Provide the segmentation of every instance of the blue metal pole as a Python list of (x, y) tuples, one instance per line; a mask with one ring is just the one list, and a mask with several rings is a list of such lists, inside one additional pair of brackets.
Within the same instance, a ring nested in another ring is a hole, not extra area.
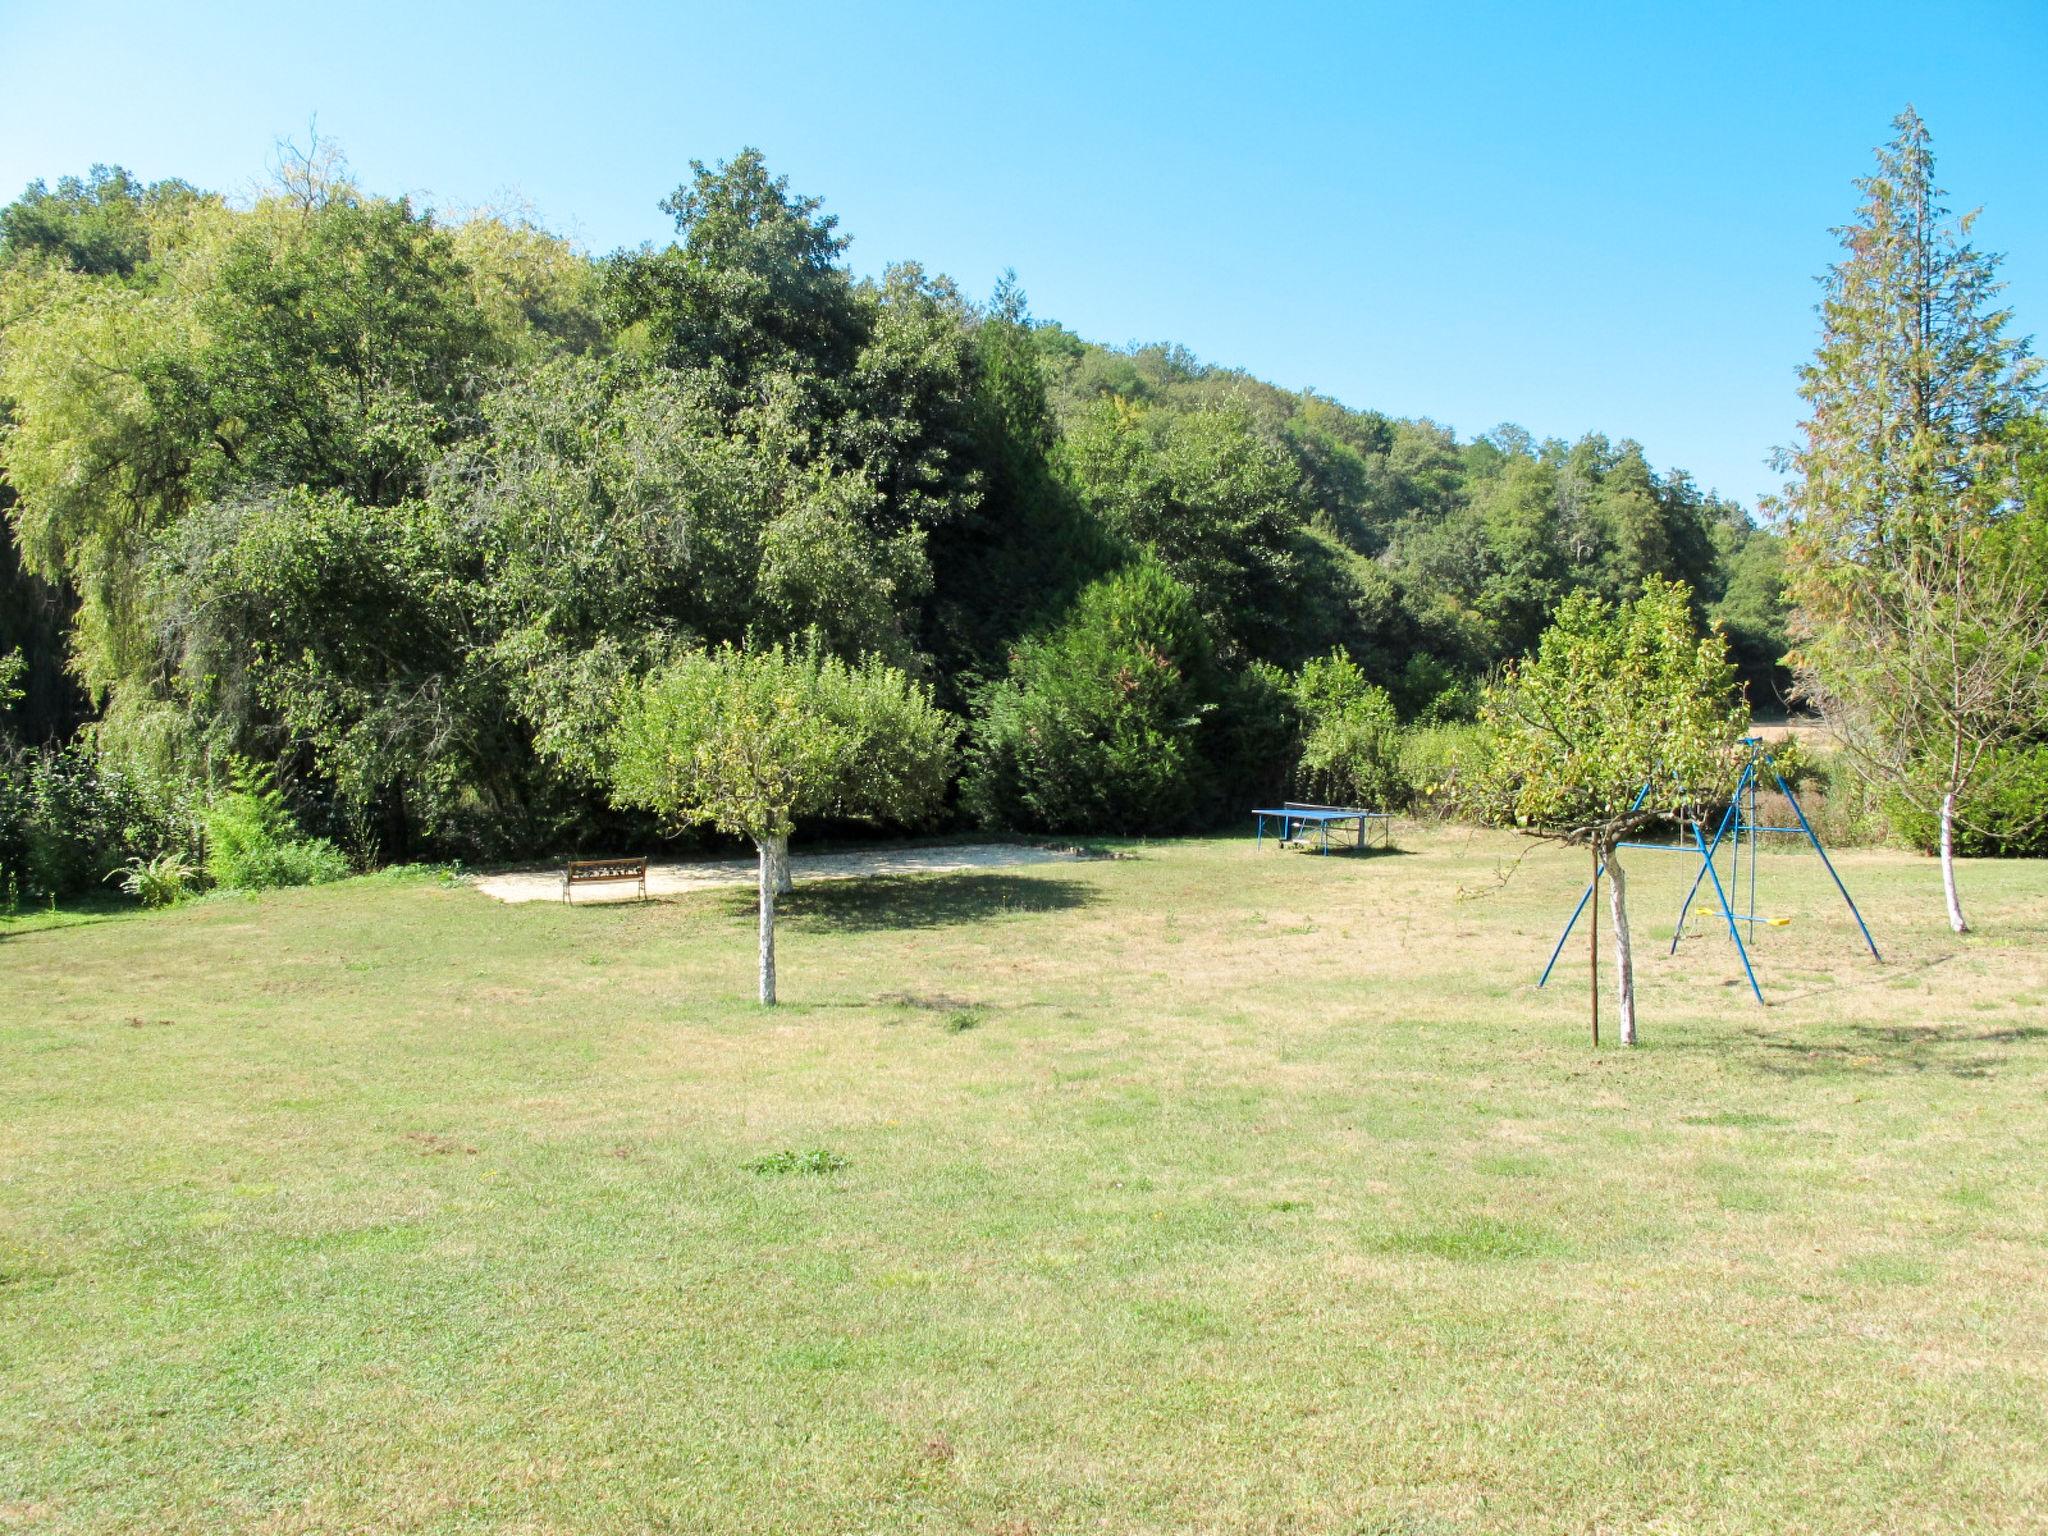
[[(1749, 795), (1747, 806), (1750, 848), (1748, 910), (1748, 920), (1753, 923), (1757, 920), (1755, 909), (1758, 865), (1761, 846), (1760, 835), (1756, 829), (1758, 819), (1759, 787), (1755, 773), (1751, 771), (1749, 775)], [(1751, 767), (1754, 763), (1754, 748)]]
[[(1589, 882), (1555, 947), (1538, 983), (1539, 989), (1546, 984), (1567, 940), (1593, 894), (1595, 886)], [(1604, 870), (1604, 863), (1598, 867)]]
[(1775, 762), (1766, 753), (1766, 760), (1772, 767), (1774, 778), (1795, 814), (1800, 827), (1814, 847), (1852, 914), (1874, 958), (1882, 962), (1882, 958), (1868, 928), (1850, 894), (1804, 814), (1803, 809), (1775, 766)]
[[(1743, 782), (1751, 776), (1753, 765), (1746, 765), (1742, 779), (1738, 780), (1737, 790), (1717, 827), (1716, 835), (1705, 856), (1710, 864), (1728, 831), (1731, 819), (1736, 817)], [(1685, 922), (1700, 885), (1706, 877), (1705, 867), (1698, 871), (1681, 907), (1671, 944), (1667, 952), (1674, 955), (1684, 931)]]
[(1695, 827), (1695, 843), (1700, 852), (1706, 872), (1712, 879), (1730, 934), (1736, 945), (1754, 995), (1760, 1006), (1765, 1004), (1733, 913), (1715, 868), (1708, 855), (1705, 843)]

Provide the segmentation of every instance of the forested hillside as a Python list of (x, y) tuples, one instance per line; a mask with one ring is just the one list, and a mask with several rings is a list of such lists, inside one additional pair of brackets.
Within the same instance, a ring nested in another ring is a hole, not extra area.
[[(67, 794), (112, 796), (161, 842), (208, 789), (268, 767), (298, 822), (365, 863), (427, 855), (499, 859), (652, 837), (605, 803), (593, 759), (620, 683), (689, 647), (790, 639), (847, 657), (875, 654), (930, 682), (966, 739), (955, 815), (996, 825), (1125, 832), (1199, 826), (1300, 781), (1319, 709), (1415, 722), (1463, 719), (1487, 671), (1530, 647), (1565, 593), (1626, 594), (1652, 574), (1688, 582), (1703, 617), (1724, 623), (1756, 704), (1778, 702), (1784, 644), (1778, 539), (1622, 437), (1539, 442), (1510, 425), (1474, 437), (1204, 365), (1178, 346), (1106, 347), (1032, 314), (1012, 279), (984, 302), (911, 263), (858, 279), (834, 218), (749, 153), (694, 173), (667, 201), (675, 242), (591, 258), (521, 216), (448, 217), (359, 188), (336, 163), (298, 156), (253, 203), (105, 169), (30, 189), (0, 215), (0, 453), (9, 532), (0, 566), (0, 658), (21, 654), (9, 731), (69, 776)], [(0, 853), (44, 885), (68, 856), (81, 880), (105, 853), (32, 854)]]

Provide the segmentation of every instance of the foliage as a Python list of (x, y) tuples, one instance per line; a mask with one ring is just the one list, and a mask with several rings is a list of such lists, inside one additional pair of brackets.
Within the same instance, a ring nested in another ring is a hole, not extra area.
[(121, 889), (148, 908), (158, 908), (174, 904), (192, 892), (200, 873), (181, 850), (168, 850), (148, 859), (134, 857), (108, 878), (119, 877)]
[(185, 847), (190, 827), (180, 808), (140, 778), (99, 757), (83, 742), (59, 748), (0, 747), (0, 880), (32, 897), (65, 896), (94, 888), (130, 858), (149, 858)]
[(1077, 494), (1112, 533), (1134, 547), (1149, 549), (1167, 571), (1190, 588), (1210, 628), (1227, 649), (1271, 657), (1279, 643), (1274, 631), (1284, 620), (1284, 595), (1298, 563), (1293, 543), (1302, 520), (1296, 468), (1282, 447), (1258, 433), (1248, 411), (1224, 404), (1183, 413), (1157, 410), (1108, 396), (1081, 413), (1062, 440), (1060, 461)]
[(1205, 729), (1217, 704), (1217, 681), (1210, 637), (1191, 590), (1148, 560), (1095, 582), (1080, 595), (1069, 615), (1051, 632), (1016, 649), (1007, 678), (983, 692), (963, 794), (964, 804), (986, 826), (1012, 825), (1061, 832), (1131, 832), (1186, 828), (1203, 815), (1211, 783)]
[(622, 803), (652, 811), (674, 826), (701, 824), (757, 840), (789, 836), (797, 818), (820, 816), (914, 826), (937, 811), (948, 783), (955, 728), (931, 703), (928, 692), (879, 660), (849, 663), (815, 649), (774, 646), (753, 652), (726, 645), (714, 651), (687, 653), (626, 690), (613, 735), (612, 792)]
[(1998, 260), (1968, 244), (1973, 215), (1952, 218), (1937, 184), (1926, 125), (1908, 108), (1872, 175), (1858, 182), (1865, 201), (1841, 235), (1844, 253), (1825, 278), (1822, 340), (1801, 381), (1810, 414), (1787, 464), (1798, 476), (1788, 487), (1790, 593), (1797, 610), (1801, 688), (1822, 709), (1856, 765), (1910, 806), (1937, 819), (1950, 926), (1966, 930), (1952, 862), (1955, 825), (1975, 786), (2001, 753), (2048, 732), (2048, 516), (2034, 516), (2022, 497), (2021, 456), (2037, 365), (1996, 300)]
[[(1801, 809), (1816, 835), (1828, 849), (1881, 846), (1894, 842), (1893, 818), (1884, 791), (1855, 770), (1840, 752), (1806, 746), (1794, 739), (1770, 745), (1777, 768), (1799, 799)], [(1764, 822), (1777, 825), (1792, 825), (1791, 812), (1773, 787), (1764, 788)]]
[[(1955, 852), (1964, 857), (2048, 857), (2048, 780), (2048, 742), (2001, 747), (1990, 754), (1956, 811)], [(1899, 836), (1922, 851), (1937, 852), (1940, 836), (1939, 818), (1900, 797), (1891, 797), (1890, 818)]]
[(1724, 799), (1734, 782), (1733, 744), (1749, 720), (1721, 634), (1699, 635), (1691, 616), (1690, 594), (1683, 585), (1647, 578), (1637, 599), (1613, 606), (1588, 593), (1567, 597), (1533, 657), (1511, 665), (1487, 691), (1480, 712), (1487, 745), (1483, 761), (1460, 764), (1458, 800), (1478, 821), (1591, 846), (1604, 853), (1633, 830)]
[(1401, 754), (1401, 730), (1390, 694), (1370, 682), (1347, 654), (1336, 652), (1305, 664), (1295, 683), (1296, 701), (1304, 727), (1296, 784), (1303, 797), (1320, 803), (1388, 810), (1405, 807), (1411, 792)]
[(1400, 771), (1410, 793), (1410, 809), (1417, 814), (1446, 820), (1457, 814), (1460, 775), (1484, 775), (1490, 760), (1490, 739), (1483, 725), (1469, 721), (1445, 723), (1422, 723), (1405, 730), (1400, 741)]
[(271, 771), (241, 761), (232, 769), (232, 788), (214, 799), (204, 812), (206, 874), (213, 884), (224, 889), (252, 890), (323, 883), (345, 877), (351, 871), (342, 852), (326, 839), (302, 837)]
[[(286, 150), (275, 185), (246, 204), (110, 168), (28, 191), (0, 215), (0, 652), (20, 648), (30, 666), (16, 725), (40, 741), (90, 729), (114, 758), (197, 784), (224, 753), (286, 764), (292, 814), (362, 858), (505, 857), (651, 831), (649, 815), (608, 801), (612, 708), (624, 683), (691, 649), (809, 644), (848, 661), (873, 655), (921, 680), (952, 715), (987, 714), (962, 805), (990, 823), (1166, 830), (1286, 791), (1301, 742), (1297, 705), (1271, 672), (1341, 652), (1411, 720), (1469, 719), (1481, 677), (1530, 646), (1565, 593), (1627, 594), (1648, 574), (1688, 581), (1698, 610), (1726, 620), (1739, 664), (1768, 697), (1785, 644), (1773, 538), (1627, 440), (1538, 441), (1510, 426), (1474, 439), (1205, 365), (1179, 346), (1100, 347), (1033, 316), (1012, 276), (979, 306), (912, 262), (857, 278), (835, 217), (749, 151), (692, 170), (669, 199), (674, 241), (592, 261), (518, 209), (450, 216), (361, 188), (331, 146)], [(1104, 806), (1026, 737), (1018, 668), (1081, 703), (1095, 659), (1054, 678), (1100, 613), (1081, 596), (1115, 572), (1149, 564), (1182, 584), (1203, 635), (1141, 703), (1095, 691), (1080, 714), (1032, 722), (1124, 786)], [(1377, 725), (1329, 758), (1390, 760)], [(1155, 738), (1166, 755), (1151, 789), (1125, 758)]]

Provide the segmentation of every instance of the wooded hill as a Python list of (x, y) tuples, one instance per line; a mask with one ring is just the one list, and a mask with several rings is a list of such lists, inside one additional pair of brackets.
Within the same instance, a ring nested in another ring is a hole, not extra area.
[(1012, 278), (981, 302), (912, 263), (857, 278), (834, 218), (748, 152), (693, 174), (666, 202), (676, 241), (592, 259), (522, 216), (450, 216), (364, 191), (332, 160), (289, 157), (272, 191), (250, 203), (110, 169), (31, 188), (0, 215), (0, 455), (8, 517), (0, 646), (28, 663), (10, 729), (32, 745), (90, 732), (95, 755), (161, 801), (219, 780), (235, 760), (272, 765), (299, 819), (367, 861), (428, 855), (505, 858), (652, 834), (609, 809), (579, 759), (618, 682), (687, 647), (796, 638), (843, 656), (878, 655), (926, 680), (964, 726), (960, 814), (995, 824), (1130, 832), (1204, 825), (1300, 774), (1308, 663), (1322, 686), (1383, 690), (1404, 722), (1462, 719), (1489, 669), (1530, 647), (1565, 593), (1629, 594), (1650, 574), (1688, 582), (1702, 619), (1724, 623), (1755, 702), (1776, 703), (1784, 644), (1778, 540), (1626, 439), (1537, 440), (1509, 425), (1476, 436), (1275, 386), (1168, 345), (1109, 348), (1032, 315)]

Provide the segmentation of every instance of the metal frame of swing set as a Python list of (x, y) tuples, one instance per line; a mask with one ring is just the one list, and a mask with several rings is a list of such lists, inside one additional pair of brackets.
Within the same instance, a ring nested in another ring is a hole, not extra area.
[[(1718, 823), (1711, 842), (1704, 839), (1702, 817), (1680, 817), (1681, 827), (1691, 835), (1691, 842), (1656, 843), (1622, 840), (1616, 847), (1694, 854), (1701, 864), (1681, 906), (1668, 953), (1675, 954), (1702, 882), (1711, 880), (1719, 907), (1758, 1005), (1765, 1002), (1739, 925), (1774, 921), (1755, 915), (1756, 880), (1762, 833), (1802, 834), (1814, 848), (1849, 910), (1874, 960), (1882, 957), (1850, 893), (1760, 737), (1744, 737), (1739, 744), (1749, 749), (1748, 759)], [(1769, 825), (1758, 820), (1759, 767), (1767, 768), (1797, 820), (1796, 826)], [(1731, 844), (1732, 856), (1729, 884), (1740, 889), (1743, 869), (1742, 846), (1746, 832), (1750, 846), (1747, 911), (1736, 913), (1714, 861), (1725, 840)], [(1593, 897), (1606, 864), (1602, 860), (1568, 921), (1538, 982), (1539, 989), (1547, 983), (1574, 928)], [(1654, 781), (1645, 781), (1630, 809), (1639, 810), (1649, 795)]]

